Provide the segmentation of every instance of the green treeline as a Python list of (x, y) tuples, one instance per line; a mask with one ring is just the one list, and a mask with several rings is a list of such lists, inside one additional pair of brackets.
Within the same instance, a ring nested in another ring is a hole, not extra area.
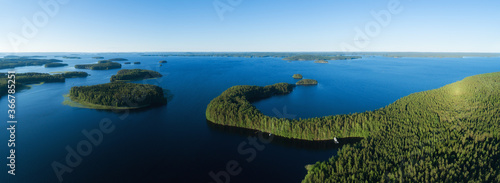
[(154, 85), (129, 83), (119, 82), (110, 83), (90, 86), (71, 87), (70, 94), (71, 99), (83, 104), (88, 103), (96, 105), (116, 107), (138, 108), (147, 106), (167, 104), (162, 88)]
[(139, 69), (122, 69), (115, 75), (113, 75), (110, 79), (111, 82), (120, 81), (140, 80), (154, 78), (162, 77), (162, 75), (156, 71)]
[(345, 60), (358, 59), (363, 57), (357, 56), (330, 56), (312, 55), (296, 55), (298, 56), (293, 56), (284, 58), (283, 60), (298, 61), (305, 61), (322, 60), (322, 61), (329, 60)]
[(89, 64), (75, 65), (75, 68), (80, 69), (86, 69), (97, 70), (101, 70), (118, 69), (122, 67), (123, 66), (119, 63), (114, 62), (107, 60), (101, 60), (100, 62), (99, 60), (97, 64)]
[(207, 119), (218, 124), (254, 129), (289, 138), (312, 140), (324, 140), (336, 137), (365, 137), (361, 142), (343, 147), (336, 156), (325, 162), (318, 162), (310, 167), (303, 183), (318, 182), (448, 182), (500, 182), (500, 72), (470, 77), (438, 89), (412, 94), (378, 110), (361, 113), (295, 120), (275, 118), (263, 115), (250, 102), (270, 96), (268, 92), (262, 92), (264, 87), (248, 86), (236, 86), (227, 90), (209, 104), (207, 108)]
[[(67, 78), (82, 77), (86, 77), (89, 75), (85, 72), (67, 72), (65, 73), (52, 75), (47, 73), (16, 73), (15, 76), (15, 82), (16, 89), (21, 89), (26, 88), (26, 85), (36, 83), (44, 83), (65, 82), (66, 77)], [(0, 88), (7, 88), (8, 85), (7, 80), (7, 73), (0, 73), (1, 78), (0, 81)], [(7, 89), (3, 90), (0, 90), (0, 96), (6, 95), (7, 93)]]
[(317, 85), (318, 83), (316, 80), (312, 79), (303, 79), (301, 80), (297, 82), (296, 81), (296, 85)]
[(39, 66), (50, 63), (58, 62), (62, 62), (61, 60), (51, 59), (35, 59), (27, 57), (8, 57), (6, 58), (0, 58), (0, 69), (12, 68), (24, 66)]
[(128, 59), (122, 58), (111, 58), (113, 59), (108, 59), (108, 61), (128, 61)]
[(68, 64), (62, 63), (49, 63), (45, 64), (46, 69), (47, 68), (50, 67), (61, 67), (68, 66)]
[(74, 78), (87, 77), (90, 75), (86, 72), (73, 71), (71, 72), (65, 72), (61, 74), (63, 77), (68, 78)]
[(386, 120), (370, 122), (379, 124), (380, 128), (370, 132), (369, 137), (356, 144), (344, 146), (338, 153), (338, 155), (325, 162), (319, 162), (312, 166), (303, 182), (307, 183), (312, 182), (500, 182), (500, 80), (500, 72), (469, 77), (463, 80), (438, 89), (414, 94), (401, 99), (383, 109), (378, 110)]

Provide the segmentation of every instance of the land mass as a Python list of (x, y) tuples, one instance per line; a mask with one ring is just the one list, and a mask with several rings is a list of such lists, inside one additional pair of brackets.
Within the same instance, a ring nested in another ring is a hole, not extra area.
[(110, 79), (111, 82), (122, 81), (127, 81), (140, 80), (153, 78), (157, 78), (162, 77), (162, 75), (156, 71), (139, 69), (122, 69), (115, 75), (113, 75)]
[[(61, 74), (56, 74), (52, 75), (47, 73), (16, 73), (15, 76), (15, 82), (16, 80), (15, 86), (17, 90), (18, 91), (22, 89), (26, 89), (29, 88), (28, 84), (45, 83), (65, 82), (67, 77), (68, 78), (83, 77), (87, 77), (89, 73), (83, 72), (65, 72)], [(8, 88), (7, 74), (5, 73), (0, 73), (0, 76), (2, 76), (2, 79), (0, 79), (0, 88)], [(0, 96), (7, 95), (7, 90), (0, 90)]]
[(311, 79), (303, 79), (299, 81), (295, 84), (298, 85), (316, 85), (319, 83), (315, 80)]
[(284, 58), (283, 60), (296, 61), (308, 61), (323, 60), (321, 61), (330, 60), (344, 60), (359, 59), (363, 57), (359, 56), (330, 56), (312, 55), (296, 55), (298, 56), (293, 56)]
[(12, 57), (0, 58), (0, 69), (12, 68), (26, 66), (41, 66), (49, 63), (62, 62), (64, 62), (62, 60), (52, 59), (34, 59), (27, 57), (16, 57), (10, 56)]
[(302, 183), (323, 182), (432, 182), (440, 181), (451, 182), (500, 182), (500, 118), (500, 73), (492, 73), (468, 77), (461, 81), (433, 90), (416, 93), (402, 98), (383, 108), (368, 112), (303, 119), (290, 119), (271, 117), (262, 114), (251, 102), (279, 95), (290, 93), (293, 89), (293, 85), (282, 83), (264, 87), (254, 86), (233, 86), (211, 101), (206, 110), (207, 120), (217, 124), (258, 130), (287, 138), (310, 140), (329, 140), (334, 138), (355, 137), (364, 137), (359, 143), (346, 145), (331, 159), (308, 166), (308, 173)]
[(73, 101), (90, 108), (99, 109), (135, 109), (158, 105), (163, 105), (167, 103), (167, 99), (166, 99), (162, 88), (154, 85), (117, 82), (110, 83), (90, 86), (84, 86), (72, 87), (70, 91), (69, 98)]
[(101, 60), (100, 62), (99, 60), (97, 64), (89, 64), (75, 65), (75, 68), (80, 69), (100, 70), (118, 69), (122, 67), (123, 66), (119, 63), (114, 62), (107, 60)]
[(68, 64), (63, 63), (59, 63), (53, 62), (55, 63), (49, 63), (45, 64), (46, 69), (47, 68), (52, 67), (61, 67), (68, 66)]

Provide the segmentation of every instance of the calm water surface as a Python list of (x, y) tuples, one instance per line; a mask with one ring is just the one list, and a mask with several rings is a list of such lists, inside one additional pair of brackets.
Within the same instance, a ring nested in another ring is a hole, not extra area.
[[(119, 70), (97, 71), (84, 70), (92, 75), (87, 78), (67, 79), (65, 83), (52, 83), (34, 86), (15, 95), (18, 119), (16, 153), (17, 159), (16, 176), (7, 176), (7, 167), (2, 165), (0, 176), (1, 182), (52, 182), (59, 182), (51, 166), (54, 161), (65, 164), (66, 146), (74, 148), (81, 141), (86, 139), (81, 130), (97, 129), (102, 119), (111, 120), (116, 129), (111, 133), (105, 135), (102, 144), (93, 147), (91, 154), (83, 158), (81, 164), (62, 176), (66, 182), (212, 182), (208, 172), (216, 173), (225, 169), (228, 162), (235, 160), (243, 170), (239, 175), (230, 177), (232, 182), (300, 182), (306, 173), (304, 165), (326, 160), (337, 153), (338, 147), (310, 145), (278, 139), (264, 146), (263, 151), (257, 151), (255, 159), (250, 162), (245, 161), (251, 155), (238, 153), (238, 146), (248, 141), (248, 137), (255, 137), (256, 133), (229, 128), (223, 128), (206, 123), (205, 110), (208, 103), (229, 87), (236, 85), (267, 85), (280, 82), (295, 83), (292, 74), (299, 73), (306, 78), (317, 79), (320, 85), (311, 87), (297, 87), (290, 95), (274, 97), (254, 104), (266, 115), (305, 118), (359, 112), (381, 108), (408, 94), (440, 87), (472, 75), (500, 71), (500, 58), (449, 58), (445, 59), (423, 58), (401, 58), (367, 57), (360, 60), (344, 61), (332, 61), (327, 64), (318, 64), (311, 62), (289, 62), (276, 58), (170, 57), (144, 57), (132, 54), (102, 54), (98, 55), (80, 54), (81, 60), (62, 59), (70, 66), (58, 68), (45, 68), (41, 66), (20, 67), (15, 69), (18, 73), (27, 72), (40, 72), (73, 71), (76, 64), (97, 62), (92, 56), (103, 56), (107, 59), (119, 57), (128, 58), (131, 62), (140, 61), (142, 65), (123, 65), (124, 69), (140, 68), (154, 70), (163, 74), (164, 78), (136, 82), (158, 85), (168, 90), (173, 97), (166, 106), (124, 114), (107, 111), (77, 108), (63, 105), (64, 96), (73, 86), (90, 85), (106, 83)], [(0, 146), (0, 156), (8, 157), (7, 143), (8, 135), (4, 129), (0, 136), (6, 144)], [(7, 111), (7, 98), (0, 98), (0, 111)], [(165, 59), (169, 61), (160, 68), (158, 61)], [(0, 127), (7, 128), (7, 124), (2, 121)]]

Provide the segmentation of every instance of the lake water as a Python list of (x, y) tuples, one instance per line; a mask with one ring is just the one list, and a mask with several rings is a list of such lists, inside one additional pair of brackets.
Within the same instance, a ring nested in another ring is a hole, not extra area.
[[(254, 103), (264, 114), (292, 118), (302, 118), (359, 112), (381, 108), (408, 94), (437, 88), (476, 74), (500, 71), (500, 58), (400, 58), (366, 57), (360, 60), (342, 61), (331, 61), (327, 65), (310, 62), (289, 62), (276, 58), (177, 57), (142, 57), (137, 53), (117, 54), (80, 54), (81, 60), (62, 59), (70, 66), (57, 68), (45, 68), (41, 66), (20, 67), (15, 69), (18, 73), (27, 72), (40, 72), (73, 71), (75, 64), (92, 63), (98, 61), (90, 58), (94, 56), (103, 56), (107, 59), (120, 57), (142, 62), (142, 65), (123, 65), (123, 69), (137, 68), (154, 70), (164, 74), (163, 78), (136, 82), (158, 85), (168, 90), (173, 97), (167, 106), (132, 112), (127, 115), (106, 111), (71, 107), (61, 104), (72, 86), (101, 84), (107, 82), (118, 70), (97, 71), (83, 70), (92, 75), (87, 78), (67, 79), (65, 83), (52, 83), (34, 86), (16, 94), (17, 119), (16, 144), (16, 177), (8, 176), (6, 166), (1, 166), (0, 182), (59, 182), (51, 166), (54, 161), (65, 164), (67, 146), (75, 149), (78, 143), (86, 139), (81, 130), (99, 129), (99, 122), (104, 119), (110, 120), (115, 127), (114, 131), (105, 135), (101, 144), (93, 147), (90, 155), (83, 157), (81, 163), (63, 176), (65, 182), (214, 182), (208, 173), (225, 170), (228, 162), (238, 162), (242, 172), (230, 178), (232, 182), (300, 182), (306, 173), (304, 165), (326, 160), (337, 153), (337, 146), (312, 145), (276, 138), (261, 151), (257, 150), (255, 158), (248, 162), (249, 154), (240, 154), (237, 147), (241, 144), (248, 146), (248, 138), (258, 135), (250, 131), (219, 127), (206, 122), (205, 110), (208, 103), (229, 87), (236, 85), (267, 85), (280, 82), (295, 83), (292, 74), (300, 73), (306, 78), (317, 79), (320, 85), (307, 87), (299, 86), (289, 95), (275, 97)], [(8, 156), (6, 123), (2, 122), (0, 153), (3, 158)], [(0, 102), (0, 112), (7, 112), (7, 97), (1, 97)], [(169, 60), (159, 68), (159, 60)], [(53, 58), (54, 53), (47, 58)], [(7, 115), (2, 119), (7, 120)]]

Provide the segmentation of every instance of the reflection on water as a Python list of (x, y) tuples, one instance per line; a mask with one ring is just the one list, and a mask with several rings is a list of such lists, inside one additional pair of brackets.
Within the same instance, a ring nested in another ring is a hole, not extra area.
[[(364, 138), (357, 137), (343, 138), (338, 138), (339, 143), (338, 144), (333, 140), (314, 141), (295, 139), (286, 138), (278, 136), (273, 136), (272, 144), (300, 149), (315, 150), (327, 150), (339, 148), (346, 144), (350, 144), (358, 142)], [(259, 131), (255, 130), (237, 127), (227, 126), (215, 124), (207, 120), (206, 121), (207, 125), (211, 130), (216, 131), (222, 133), (231, 134), (235, 134), (243, 136), (256, 136)]]

